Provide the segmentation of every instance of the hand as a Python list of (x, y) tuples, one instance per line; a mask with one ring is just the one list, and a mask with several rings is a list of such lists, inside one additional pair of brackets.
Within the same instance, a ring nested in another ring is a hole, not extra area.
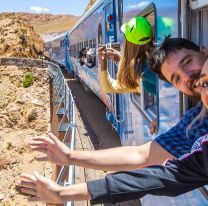
[(64, 202), (59, 195), (60, 191), (64, 188), (63, 187), (44, 177), (36, 172), (35, 171), (34, 175), (25, 174), (21, 174), (20, 179), (21, 180), (16, 183), (20, 186), (22, 186), (22, 187), (21, 191), (32, 196), (27, 199), (30, 201), (43, 201), (49, 203), (57, 204), (64, 203)]
[(156, 117), (151, 123), (150, 126), (149, 131), (151, 135), (155, 134), (158, 128), (157, 119)]
[(107, 70), (107, 59), (106, 52), (104, 51), (102, 46), (99, 46), (98, 51), (98, 56), (99, 64), (101, 68), (101, 71)]
[(51, 132), (46, 135), (45, 135), (34, 137), (32, 139), (29, 143), (30, 148), (35, 151), (41, 152), (45, 154), (46, 154), (46, 156), (37, 158), (39, 161), (50, 161), (53, 163), (60, 165), (69, 165), (70, 163), (70, 154), (72, 151), (62, 142), (54, 135)]
[(114, 61), (119, 62), (121, 58), (121, 53), (115, 49), (113, 48), (107, 48), (107, 57)]

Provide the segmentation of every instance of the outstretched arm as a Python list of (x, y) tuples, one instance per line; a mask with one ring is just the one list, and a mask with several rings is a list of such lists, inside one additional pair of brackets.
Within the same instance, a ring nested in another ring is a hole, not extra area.
[(31, 149), (47, 154), (45, 157), (38, 158), (38, 160), (49, 161), (59, 165), (74, 165), (89, 168), (103, 170), (108, 170), (113, 171), (135, 169), (142, 166), (149, 164), (160, 164), (172, 156), (156, 142), (152, 141), (140, 146), (133, 146), (121, 147), (103, 150), (95, 151), (73, 151), (71, 150), (55, 136), (51, 133), (38, 137), (34, 137), (29, 143)]
[(115, 173), (115, 174), (106, 176), (104, 179), (88, 182), (88, 188), (91, 195), (92, 203), (94, 204), (111, 202), (112, 203), (130, 200), (140, 198), (148, 194), (156, 195), (161, 196), (176, 196), (187, 192), (205, 185), (208, 183), (208, 142), (204, 142), (202, 146), (202, 151), (193, 153), (189, 156), (183, 160), (179, 160), (175, 159), (167, 162), (166, 166), (158, 165), (153, 166), (145, 168), (138, 170), (122, 172)]
[(86, 183), (74, 185), (69, 187), (64, 187), (57, 184), (49, 179), (46, 178), (36, 172), (32, 175), (28, 174), (22, 174), (20, 180), (17, 184), (22, 187), (21, 191), (26, 194), (28, 194), (32, 196), (28, 198), (30, 202), (31, 201), (41, 201), (54, 204), (60, 204), (69, 201), (90, 200), (90, 195), (88, 191)]
[(139, 170), (119, 172), (112, 175), (108, 175), (103, 179), (92, 181), (85, 184), (74, 185), (69, 187), (60, 186), (38, 174), (37, 173), (33, 175), (23, 174), (19, 183), (23, 187), (22, 191), (34, 196), (31, 200), (38, 201), (44, 201), (50, 203), (62, 203), (68, 201), (91, 200), (92, 204), (105, 203), (112, 203), (135, 199), (142, 197), (148, 194), (168, 196), (176, 196), (202, 186), (208, 183), (208, 143), (204, 143), (202, 146), (203, 151), (192, 153), (189, 157), (182, 160), (173, 160), (168, 162), (166, 166), (158, 165), (145, 168)]

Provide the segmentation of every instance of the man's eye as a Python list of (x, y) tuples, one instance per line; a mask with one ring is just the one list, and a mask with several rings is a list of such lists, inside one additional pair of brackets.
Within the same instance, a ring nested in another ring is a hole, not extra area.
[(201, 84), (203, 88), (207, 88), (208, 86), (208, 81), (206, 82), (205, 82)]
[(177, 85), (179, 82), (180, 77), (178, 75), (175, 79), (175, 84)]
[(187, 65), (190, 63), (191, 63), (192, 59), (191, 58), (189, 59), (184, 63)]

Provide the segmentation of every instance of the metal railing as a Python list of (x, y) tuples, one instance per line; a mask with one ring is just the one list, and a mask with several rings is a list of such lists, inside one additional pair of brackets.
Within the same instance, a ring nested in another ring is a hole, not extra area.
[[(54, 104), (57, 105), (57, 109), (56, 114), (62, 117), (58, 129), (59, 132), (65, 132), (64, 136), (63, 141), (71, 150), (74, 150), (75, 146), (76, 130), (76, 124), (75, 115), (76, 109), (75, 102), (72, 95), (71, 91), (68, 85), (68, 83), (65, 79), (59, 66), (51, 64), (48, 68), (49, 75), (51, 78), (53, 83), (54, 99)], [(75, 167), (71, 165), (69, 166), (62, 166), (60, 170), (59, 174), (56, 180), (56, 183), (61, 184), (59, 185), (69, 186), (75, 183)], [(75, 204), (72, 202), (67, 202), (63, 205), (69, 206), (73, 206)], [(67, 171), (68, 172), (67, 176), (67, 180), (63, 180), (64, 178), (64, 174), (65, 176)]]

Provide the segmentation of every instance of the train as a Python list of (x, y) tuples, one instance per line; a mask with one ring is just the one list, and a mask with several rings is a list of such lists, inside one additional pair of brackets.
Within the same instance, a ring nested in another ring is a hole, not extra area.
[[(97, 49), (99, 44), (109, 45), (118, 41), (121, 46), (124, 37), (120, 29), (121, 25), (128, 20), (136, 16), (142, 16), (148, 19), (151, 24), (153, 29), (155, 45), (158, 47), (166, 36), (187, 38), (199, 45), (208, 46), (208, 39), (206, 34), (208, 33), (208, 0), (173, 0), (169, 1), (161, 0), (97, 0), (90, 10), (82, 16), (82, 17), (70, 31), (50, 40), (45, 43), (45, 51), (47, 56), (51, 59), (59, 63), (64, 65), (68, 73), (72, 73), (90, 89), (106, 106), (106, 118), (117, 132), (120, 138), (122, 145), (140, 145), (152, 139), (165, 132), (176, 124), (187, 110), (192, 106), (192, 102), (189, 98), (178, 91), (168, 83), (161, 80), (156, 76), (156, 83), (150, 91), (146, 87), (141, 86), (141, 93), (112, 94), (108, 94), (104, 92), (99, 82), (98, 60), (96, 57), (96, 65), (92, 68), (80, 64), (79, 53), (82, 49), (87, 47)], [(195, 190), (186, 194), (174, 198), (168, 197), (158, 197), (149, 195), (141, 199), (141, 205), (147, 206), (154, 205), (160, 206), (175, 205), (185, 206), (196, 205), (208, 205), (208, 189), (205, 187), (199, 190)], [(117, 66), (113, 61), (108, 59), (108, 71), (113, 78), (116, 78)], [(149, 132), (150, 123), (156, 119), (158, 125), (156, 133), (152, 136)], [(145, 85), (146, 78), (140, 79), (140, 85)], [(174, 108), (174, 111), (170, 108)]]

